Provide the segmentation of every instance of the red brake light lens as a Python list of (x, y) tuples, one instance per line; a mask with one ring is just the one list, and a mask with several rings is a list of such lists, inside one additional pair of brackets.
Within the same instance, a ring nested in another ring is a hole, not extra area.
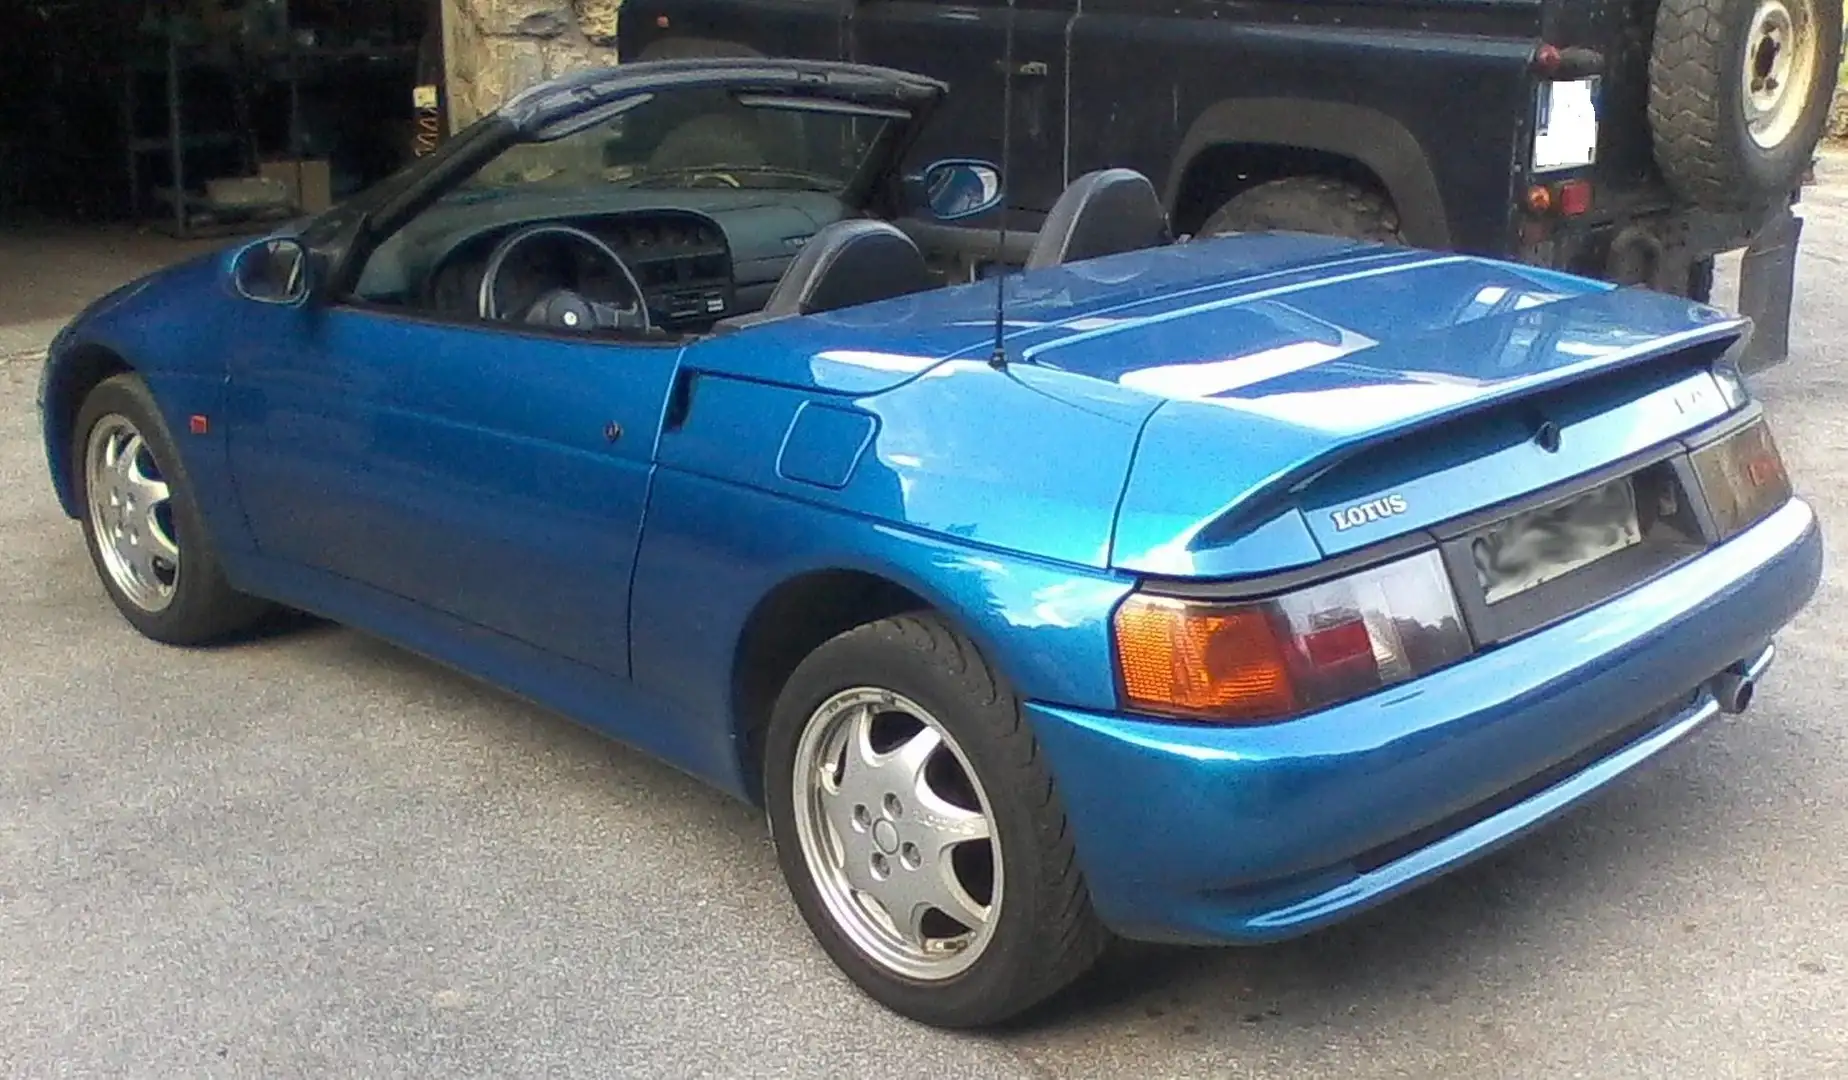
[(1582, 179), (1567, 180), (1559, 185), (1558, 207), (1561, 214), (1567, 216), (1577, 216), (1585, 214), (1591, 209), (1593, 188), (1589, 180)]
[(1226, 722), (1255, 723), (1282, 719), (1356, 698), (1453, 663), (1469, 654), (1471, 646), (1439, 555), (1433, 551), (1260, 601), (1232, 603), (1136, 594), (1119, 607), (1114, 623), (1119, 679), (1126, 705), (1141, 711)]

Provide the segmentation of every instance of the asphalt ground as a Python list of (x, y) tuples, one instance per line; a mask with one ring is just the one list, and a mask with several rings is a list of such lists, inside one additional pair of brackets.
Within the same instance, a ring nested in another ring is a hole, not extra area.
[[(1822, 593), (1781, 641), (1781, 655), (1751, 714), (1721, 723), (1596, 802), (1513, 848), (1347, 925), (1288, 945), (1240, 951), (1129, 947), (1032, 1023), (995, 1035), (948, 1035), (885, 1014), (834, 973), (788, 905), (758, 816), (678, 774), (551, 715), (355, 632), (309, 623), (232, 647), (191, 653), (140, 640), (111, 608), (45, 480), (31, 399), (36, 363), (0, 365), (0, 624), (0, 1075), (162, 1077), (1498, 1077), (1848, 1077), (1848, 752), (1841, 706), (1848, 674), (1842, 571), (1832, 555)], [(1757, 379), (1797, 479), (1833, 536), (1848, 536), (1848, 169), (1832, 158), (1809, 193), (1794, 359)]]

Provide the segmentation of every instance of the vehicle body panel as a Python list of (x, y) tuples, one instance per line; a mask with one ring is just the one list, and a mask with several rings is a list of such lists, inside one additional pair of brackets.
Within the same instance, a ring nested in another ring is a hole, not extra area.
[(242, 507), (263, 554), (364, 582), (618, 675), (627, 673), (626, 597), (653, 469), (652, 451), (678, 358), (676, 347), (585, 349), (582, 342), (532, 334), (511, 357), (503, 340), (436, 322), (354, 308), (255, 307), (227, 349), (229, 387), (224, 419)]

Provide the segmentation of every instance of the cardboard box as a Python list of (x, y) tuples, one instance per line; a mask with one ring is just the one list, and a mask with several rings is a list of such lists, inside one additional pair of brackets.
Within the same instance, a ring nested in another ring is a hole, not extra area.
[(288, 192), (290, 200), (305, 213), (318, 213), (332, 206), (330, 163), (324, 159), (286, 159), (261, 163), (258, 173), (263, 177), (280, 181)]

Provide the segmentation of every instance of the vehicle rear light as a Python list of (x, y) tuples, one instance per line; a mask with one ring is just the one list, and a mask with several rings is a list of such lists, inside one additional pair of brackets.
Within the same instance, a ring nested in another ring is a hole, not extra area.
[(1721, 540), (1728, 539), (1759, 521), (1788, 500), (1793, 492), (1785, 467), (1767, 423), (1761, 418), (1738, 431), (1694, 451), (1690, 459)]
[(1558, 204), (1560, 212), (1566, 216), (1579, 216), (1589, 211), (1592, 203), (1592, 184), (1587, 180), (1576, 179), (1566, 181), (1558, 186)]
[(1545, 185), (1537, 184), (1529, 188), (1526, 195), (1526, 203), (1527, 209), (1536, 214), (1543, 214), (1549, 211), (1553, 205), (1553, 197), (1551, 189)]
[(1128, 709), (1158, 714), (1233, 723), (1256, 723), (1280, 720), (1359, 697), (1456, 662), (1472, 648), (1439, 554), (1433, 551), (1263, 600), (1228, 602), (1135, 593), (1120, 606), (1113, 622), (1121, 693)]

